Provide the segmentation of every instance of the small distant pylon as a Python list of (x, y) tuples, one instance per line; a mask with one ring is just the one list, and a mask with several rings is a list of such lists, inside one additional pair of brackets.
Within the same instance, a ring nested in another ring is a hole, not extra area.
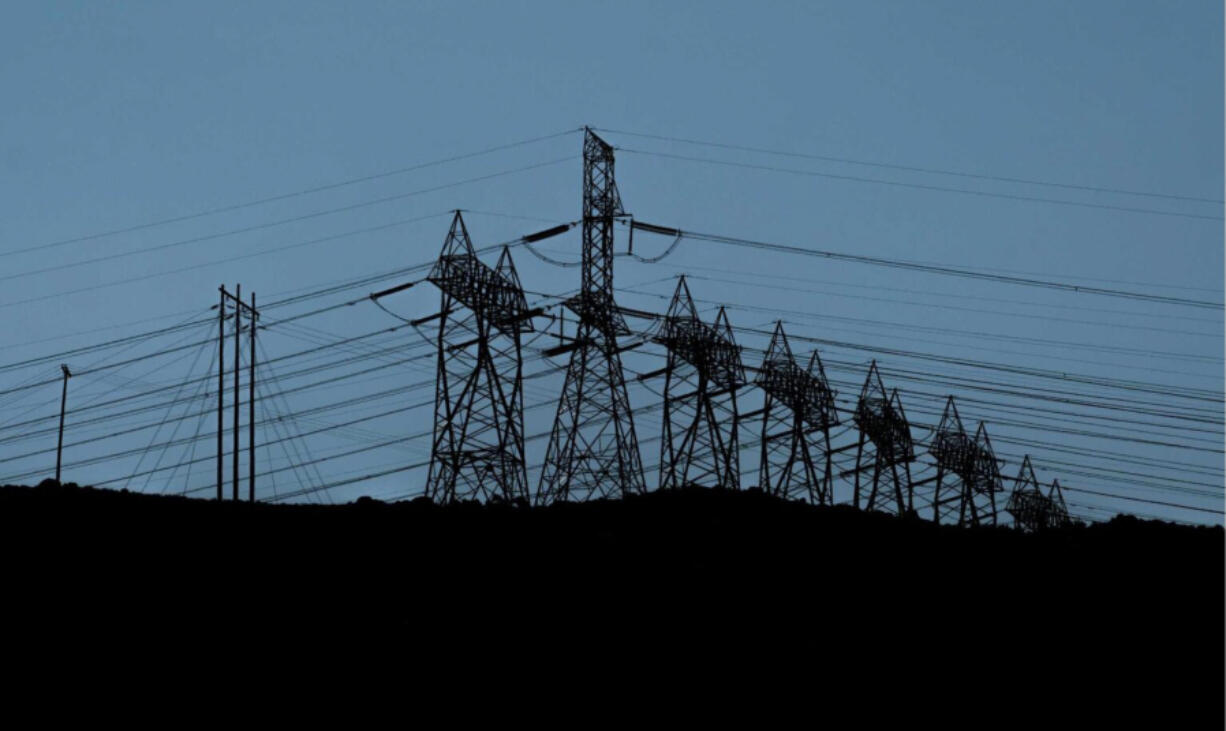
[(1058, 480), (1053, 478), (1051, 487), (1049, 488), (1048, 497), (1052, 505), (1052, 518), (1051, 522), (1054, 527), (1062, 527), (1071, 524), (1073, 521), (1070, 515), (1062, 493), (1062, 489)]
[(526, 501), (529, 496), (524, 455), (521, 334), (532, 331), (531, 315), (508, 249), (504, 248), (495, 269), (478, 261), (462, 216), (457, 210), (440, 256), (427, 279), (442, 291), (439, 314), (425, 320), (439, 318), (434, 434), (426, 495), (438, 503), (471, 500)]
[(682, 275), (660, 330), (654, 340), (668, 348), (667, 364), (663, 371), (665, 378), (663, 430), (661, 442), (660, 489), (697, 486), (739, 489), (739, 460), (737, 390), (746, 384), (746, 376), (725, 310), (721, 306), (713, 327), (702, 322), (698, 316), (686, 280)]
[[(829, 430), (839, 424), (834, 400), (835, 394), (829, 387), (817, 350), (812, 353), (807, 370), (796, 363), (784, 332), (782, 322), (778, 322), (755, 382), (765, 393), (762, 428), (759, 486), (770, 494), (789, 499), (804, 498), (816, 504), (833, 504), (833, 467)], [(822, 447), (824, 468), (820, 477), (814, 464), (810, 439), (820, 431), (824, 440)]]
[[(984, 423), (980, 423), (974, 440), (966, 433), (952, 396), (950, 396), (929, 450), (937, 462), (936, 484), (933, 493), (933, 521), (938, 522), (954, 523), (960, 526), (994, 524), (997, 520), (995, 494), (1003, 489), (999, 468)], [(949, 474), (956, 476), (962, 484), (955, 490), (942, 491), (944, 477)]]
[(1015, 528), (1027, 532), (1034, 532), (1065, 525), (1070, 521), (1058, 480), (1054, 480), (1048, 494), (1043, 494), (1031, 464), (1029, 455), (1026, 455), (1005, 509), (1012, 516)]
[[(854, 483), (854, 506), (901, 516), (915, 509), (910, 464), (916, 458), (909, 426), (897, 389), (888, 395), (883, 385), (877, 363), (873, 359), (853, 417), (860, 434), (857, 449)], [(863, 458), (866, 444), (871, 446), (871, 485), (866, 498), (862, 499), (861, 473), (869, 468)], [(886, 484), (881, 484), (882, 473), (889, 469)], [(903, 475), (898, 474), (900, 464), (903, 469)]]

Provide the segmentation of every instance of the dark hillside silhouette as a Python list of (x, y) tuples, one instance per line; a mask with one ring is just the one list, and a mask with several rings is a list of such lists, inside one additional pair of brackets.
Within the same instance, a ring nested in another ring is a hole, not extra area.
[(1179, 713), (1218, 714), (1222, 700), (1223, 530), (1123, 518), (1025, 535), (1005, 528), (959, 528), (842, 507), (816, 507), (751, 491), (677, 490), (608, 501), (530, 508), (505, 504), (439, 506), (423, 500), (391, 504), (366, 499), (340, 506), (275, 505), (189, 500), (49, 483), (37, 488), (0, 487), (0, 532), (8, 579), (8, 620), (86, 635), (121, 631), (132, 641), (182, 636), (334, 638), (366, 646), (439, 644), (495, 639), (525, 648), (592, 642), (613, 650), (629, 639), (653, 652), (758, 653), (803, 658), (815, 669), (900, 674), (919, 682), (945, 665), (994, 681), (1048, 674), (1097, 693), (1144, 688), (1146, 703), (1170, 703)]

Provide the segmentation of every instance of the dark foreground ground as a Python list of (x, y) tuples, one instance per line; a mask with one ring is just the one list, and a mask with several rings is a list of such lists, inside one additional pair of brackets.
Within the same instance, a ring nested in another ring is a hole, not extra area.
[(480, 684), (483, 652), (513, 657), (566, 656), (576, 661), (554, 664), (557, 675), (591, 662), (637, 663), (641, 672), (668, 672), (673, 663), (710, 664), (736, 676), (786, 679), (820, 695), (828, 677), (880, 693), (886, 704), (898, 691), (924, 686), (937, 707), (962, 705), (969, 696), (992, 692), (999, 704), (1043, 715), (1065, 703), (1164, 712), (1174, 728), (1220, 724), (1223, 704), (1224, 541), (1222, 528), (1193, 528), (1127, 518), (1027, 537), (1004, 529), (963, 530), (853, 511), (785, 503), (752, 491), (657, 493), (624, 501), (525, 509), (501, 506), (359, 503), (330, 507), (250, 505), (149, 496), (53, 485), (0, 488), (0, 519), (5, 621), (11, 637), (70, 638), (75, 648), (99, 641), (138, 646), (284, 646), (345, 645), (415, 663), (439, 653), (466, 658), (465, 676)]

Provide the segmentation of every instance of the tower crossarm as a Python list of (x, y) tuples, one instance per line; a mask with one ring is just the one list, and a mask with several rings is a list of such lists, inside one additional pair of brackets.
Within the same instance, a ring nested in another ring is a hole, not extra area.
[(971, 437), (964, 432), (945, 431), (936, 433), (929, 450), (941, 468), (957, 475), (964, 480), (970, 481), (975, 478), (977, 466), (977, 459), (979, 448)]
[(766, 392), (789, 408), (806, 424), (819, 429), (827, 429), (838, 424), (832, 392), (820, 379), (790, 360), (764, 362), (754, 382)]
[(427, 279), (453, 298), (462, 303), (479, 316), (489, 321), (492, 326), (507, 335), (531, 331), (529, 311), (523, 290), (504, 276), (470, 254), (442, 255), (436, 262)]
[(565, 306), (577, 315), (582, 323), (590, 325), (608, 339), (618, 336), (628, 335), (632, 333), (621, 314), (621, 310), (617, 307), (611, 294), (598, 290), (589, 292), (583, 292), (565, 301)]
[(974, 454), (974, 472), (968, 481), (972, 483), (973, 488), (977, 491), (985, 493), (994, 492), (1002, 492), (1004, 488), (998, 464), (994, 454), (991, 450), (976, 443)]
[(904, 416), (884, 398), (862, 398), (858, 404), (853, 419), (857, 427), (876, 447), (888, 462), (898, 462), (914, 460), (914, 451), (909, 426)]
[(1009, 498), (1005, 509), (1013, 517), (1015, 524), (1024, 530), (1033, 530), (1045, 527), (1054, 511), (1052, 501), (1046, 496), (1034, 490), (1023, 490), (1013, 492)]
[(746, 379), (740, 358), (740, 350), (735, 344), (730, 342), (714, 328), (700, 321), (690, 318), (668, 318), (661, 333), (654, 339), (673, 352), (680, 358), (696, 368), (701, 374), (722, 389), (732, 389), (745, 385)]

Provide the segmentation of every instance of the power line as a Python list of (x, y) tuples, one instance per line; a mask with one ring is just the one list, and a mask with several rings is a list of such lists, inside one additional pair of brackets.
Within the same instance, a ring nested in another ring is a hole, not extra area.
[(716, 243), (879, 266), (917, 271), (932, 274), (1043, 288), (1074, 293), (1104, 296), (1218, 310), (1223, 310), (1223, 303), (1211, 301), (1151, 294), (1132, 291), (1088, 286), (1055, 281), (980, 272), (955, 267), (923, 264), (910, 261), (813, 249), (778, 243), (690, 231), (635, 222), (634, 227), (649, 233), (660, 233)]
[[(684, 271), (688, 276), (690, 271), (704, 271), (729, 275), (733, 274), (776, 281), (789, 281), (813, 285), (817, 284), (863, 290), (890, 291), (925, 296), (1001, 303), (1043, 308), (1092, 312), (1131, 317), (1140, 317), (1166, 320), (1177, 319), (1184, 321), (1208, 323), (1219, 327), (1222, 322), (1221, 318), (1201, 318), (1184, 315), (1158, 314), (1112, 308), (1091, 307), (1066, 303), (1042, 302), (1034, 300), (1024, 300), (950, 292), (943, 289), (915, 289), (877, 285), (870, 283), (833, 280), (820, 280), (809, 277), (802, 277), (756, 272), (739, 267), (735, 269), (691, 264), (666, 264), (665, 267)], [(740, 282), (748, 285), (752, 282)]]
[[(1169, 396), (1215, 404), (1222, 403), (1224, 395), (1220, 392), (1185, 388), (1147, 382), (1098, 377), (1070, 372), (1012, 365), (901, 349), (867, 345), (810, 336), (798, 336), (798, 339), (832, 347), (927, 360), (946, 364), (1013, 374), (1165, 396)], [(766, 337), (771, 335), (770, 331), (744, 326), (734, 326), (735, 330)], [(621, 308), (624, 313), (632, 316), (658, 318), (658, 314)], [(720, 304), (736, 309), (743, 306), (695, 298), (696, 302)], [(1216, 417), (1221, 411), (1216, 407), (1211, 411)], [(653, 296), (664, 297), (653, 293), (644, 293)]]
[(859, 159), (802, 153), (724, 143), (713, 142), (603, 128), (595, 128), (610, 133), (642, 138), (733, 150), (872, 167), (984, 180), (1105, 193), (1218, 204), (1226, 202), (1219, 199), (1132, 190), (1090, 185), (1068, 183), (957, 171), (930, 167), (911, 166), (869, 161)]
[[(315, 285), (305, 288), (305, 293), (287, 296), (263, 306), (263, 310), (270, 310), (322, 297), (368, 286), (391, 279), (428, 270), (435, 262), (430, 261), (340, 281), (323, 286)], [(135, 341), (147, 339), (197, 325), (214, 323), (212, 316), (150, 331), (21, 361), (0, 365), (0, 372), (42, 363), (61, 361), (71, 356), (108, 348)], [(236, 256), (225, 259), (177, 269), (74, 290), (68, 292), (42, 296), (0, 305), (4, 307), (55, 298), (62, 295), (95, 290), (184, 271), (235, 261)], [(288, 248), (338, 239), (343, 237), (436, 217), (445, 214), (435, 214), (311, 240), (280, 248)], [(264, 328), (356, 304), (367, 299), (363, 297), (260, 326)], [(518, 238), (479, 248), (476, 253), (483, 254), (498, 250), (504, 246), (520, 246), (537, 234), (529, 234)], [(272, 252), (264, 251), (241, 256), (236, 259), (249, 258)], [(575, 225), (571, 222), (554, 227), (549, 231)], [(291, 290), (280, 294), (290, 295), (297, 290)]]
[(1115, 323), (1098, 320), (1086, 320), (1028, 313), (1016, 313), (1003, 311), (926, 302), (832, 292), (770, 284), (739, 281), (701, 275), (694, 275), (691, 279), (740, 284), (746, 286), (758, 287), (784, 291), (798, 291), (828, 296), (929, 308), (1044, 321), (1114, 328), (1187, 335), (1197, 337), (1221, 339), (1223, 335), (1218, 327), (1219, 332), (1202, 332), (1128, 323)]
[(621, 151), (654, 157), (745, 169), (773, 172), (916, 189), (1002, 199), (1143, 214), (1215, 221), (1223, 221), (1221, 216), (1208, 215), (1125, 206), (1093, 203), (986, 191), (889, 180), (762, 165), (628, 148), (617, 148)]
[(365, 176), (353, 178), (235, 204), (205, 210), (185, 215), (157, 220), (122, 228), (55, 241), (0, 253), (3, 257), (63, 246), (70, 244), (148, 229), (253, 207), (265, 204), (394, 176), (422, 169), (502, 151), (579, 132), (582, 128), (577, 128), (542, 136), (525, 139), (506, 144)]
[(343, 212), (348, 212), (428, 193), (532, 170), (573, 160), (574, 155), (444, 184), (364, 201), (348, 205), (238, 228), (216, 233), (186, 238), (153, 246), (114, 253), (83, 260), (0, 276), (0, 282), (33, 276), (169, 249), (241, 234), (254, 232)]
[[(179, 388), (183, 383), (178, 382), (155, 387), (137, 394), (119, 397), (105, 401), (87, 404), (67, 411), (71, 415), (131, 401), (144, 399), (160, 393)], [(265, 364), (284, 361), (317, 352), (365, 337), (382, 334), (391, 331), (387, 328), (378, 331), (335, 343), (323, 345), (270, 359)], [(361, 361), (366, 356), (356, 356), (342, 359), (321, 365), (310, 366), (279, 377), (285, 379), (289, 379)], [(134, 414), (172, 405), (179, 402), (169, 401), (140, 407), (101, 418), (109, 418)], [(55, 414), (5, 425), (0, 430), (4, 431), (25, 427), (57, 418)], [(430, 357), (430, 353), (406, 359), (393, 361), (351, 375), (361, 375), (383, 368)], [(16, 437), (0, 438), (0, 444), (27, 437), (30, 432)], [(204, 379), (197, 378), (186, 380), (187, 385)], [(387, 351), (402, 349), (402, 346), (394, 346)], [(94, 422), (75, 422), (79, 425)]]
[[(434, 399), (430, 399), (376, 414), (318, 428), (277, 439), (261, 442), (261, 446), (285, 442), (311, 435), (324, 433), (344, 428), (356, 424), (432, 405)], [(371, 446), (348, 452), (329, 455), (321, 458), (299, 459), (296, 464), (297, 467), (309, 466), (317, 463), (372, 450), (411, 440), (430, 436), (430, 431), (407, 437), (400, 437)], [(140, 453), (149, 447), (144, 447), (120, 453), (113, 453), (79, 461), (65, 466), (76, 467), (105, 462)], [(152, 473), (148, 471), (94, 483), (97, 487), (133, 477), (140, 477)], [(560, 371), (562, 367), (550, 366), (541, 371), (525, 376), (525, 379), (536, 378)], [(9, 476), (3, 480), (18, 480), (41, 473), (41, 470)], [(282, 423), (285, 418), (294, 418), (291, 412), (266, 421), (270, 424)], [(538, 408), (552, 405), (551, 400), (536, 404), (528, 408)], [(163, 471), (174, 469), (177, 465), (167, 465), (155, 471)], [(211, 439), (216, 437), (216, 432), (204, 435), (204, 439)], [(211, 460), (214, 456), (197, 458), (195, 462)], [(416, 386), (421, 387), (429, 385), (433, 381), (424, 381)], [(214, 488), (212, 485), (195, 490), (200, 491)], [(223, 456), (230, 456), (233, 452), (223, 452)], [(276, 471), (284, 471), (292, 467), (288, 467)], [(266, 471), (260, 474), (268, 474), (273, 471)], [(179, 442), (187, 444), (187, 439)], [(187, 463), (179, 463), (179, 467)], [(315, 409), (308, 409), (306, 413)]]

